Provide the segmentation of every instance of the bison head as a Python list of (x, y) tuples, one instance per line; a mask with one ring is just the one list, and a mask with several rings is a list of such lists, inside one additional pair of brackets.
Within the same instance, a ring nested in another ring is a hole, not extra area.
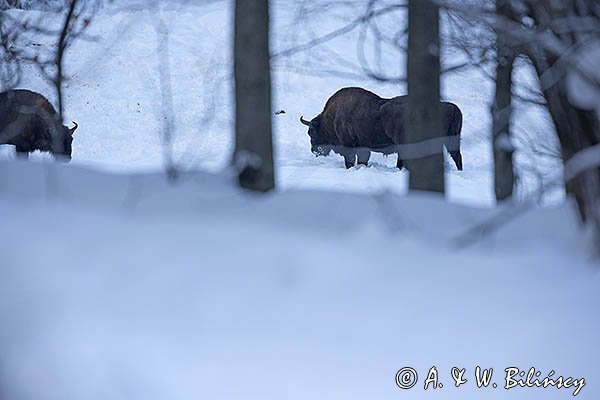
[(305, 125), (309, 127), (308, 134), (310, 138), (311, 144), (311, 152), (317, 156), (327, 156), (331, 151), (332, 147), (326, 134), (322, 131), (321, 126), (321, 116), (317, 116), (309, 122), (309, 121), (303, 119), (303, 116), (300, 117), (300, 122)]
[(61, 125), (56, 134), (52, 138), (50, 144), (50, 151), (55, 155), (61, 156), (62, 160), (67, 162), (71, 160), (72, 156), (72, 149), (73, 135), (75, 131), (78, 127), (78, 125), (74, 120), (73, 122), (74, 126), (71, 128)]

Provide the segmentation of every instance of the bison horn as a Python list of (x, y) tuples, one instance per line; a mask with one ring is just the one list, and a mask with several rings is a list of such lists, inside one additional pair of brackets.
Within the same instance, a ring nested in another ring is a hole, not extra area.
[(78, 124), (74, 121), (71, 122), (75, 125), (71, 128), (69, 128), (70, 134), (73, 135), (73, 134), (78, 127)]
[(305, 125), (308, 126), (310, 126), (310, 122), (303, 119), (303, 116), (300, 117), (300, 122)]

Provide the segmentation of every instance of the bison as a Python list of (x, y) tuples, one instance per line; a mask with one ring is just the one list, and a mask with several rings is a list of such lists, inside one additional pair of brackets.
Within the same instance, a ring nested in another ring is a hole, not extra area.
[(63, 125), (60, 117), (50, 102), (41, 94), (27, 90), (11, 90), (0, 93), (0, 144), (10, 144), (15, 146), (18, 155), (26, 158), (29, 152), (37, 150), (50, 152), (61, 159), (67, 161), (71, 160), (73, 135), (78, 126), (74, 121), (71, 129)]
[[(326, 156), (332, 151), (343, 156), (346, 168), (351, 168), (357, 163), (367, 165), (371, 151), (387, 154), (398, 153), (400, 148), (404, 143), (404, 115), (407, 105), (407, 96), (400, 96), (388, 99), (379, 96), (367, 90), (356, 87), (342, 88), (329, 98), (322, 112), (309, 122), (300, 117), (300, 122), (308, 127), (311, 144), (311, 151), (317, 156)], [(445, 144), (458, 170), (462, 170), (462, 156), (460, 152), (460, 135), (462, 127), (462, 113), (454, 103), (442, 102), (444, 113), (444, 122), (443, 129), (446, 134)], [(399, 153), (397, 165), (402, 170), (404, 161)]]

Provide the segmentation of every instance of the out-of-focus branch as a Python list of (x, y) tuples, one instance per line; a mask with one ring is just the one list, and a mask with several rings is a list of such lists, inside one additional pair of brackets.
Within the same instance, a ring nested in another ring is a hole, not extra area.
[(68, 44), (67, 40), (67, 36), (71, 27), (74, 16), (75, 9), (79, 0), (71, 0), (60, 35), (57, 45), (55, 64), (56, 64), (56, 73), (54, 81), (55, 89), (57, 94), (58, 110), (62, 122), (64, 109), (63, 100), (62, 86), (63, 80), (63, 62), (65, 50)]
[(168, 43), (169, 39), (169, 31), (163, 19), (160, 16), (155, 25), (155, 29), (157, 34), (157, 52), (159, 59), (159, 77), (161, 97), (161, 115), (162, 123), (161, 136), (163, 147), (163, 154), (167, 175), (171, 179), (177, 178), (177, 171), (173, 163), (172, 150), (172, 139), (174, 127), (174, 113), (170, 66), (170, 59)]
[(297, 53), (302, 52), (317, 46), (328, 42), (353, 30), (372, 19), (384, 15), (388, 14), (397, 10), (407, 8), (406, 4), (402, 3), (403, 4), (393, 4), (380, 9), (367, 11), (367, 12), (345, 25), (326, 34), (313, 39), (307, 42), (272, 54), (270, 58), (274, 59), (290, 56)]

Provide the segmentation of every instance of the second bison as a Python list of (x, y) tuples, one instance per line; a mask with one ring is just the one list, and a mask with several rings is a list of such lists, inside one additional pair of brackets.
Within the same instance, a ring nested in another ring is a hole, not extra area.
[(10, 144), (15, 146), (18, 156), (27, 157), (28, 153), (36, 150), (49, 152), (65, 162), (71, 160), (73, 135), (77, 127), (76, 122), (71, 129), (63, 125), (60, 117), (50, 102), (41, 94), (27, 90), (11, 90), (0, 93), (0, 144)]
[[(400, 148), (404, 143), (404, 117), (407, 106), (407, 95), (386, 99), (364, 89), (356, 87), (342, 88), (328, 100), (322, 112), (310, 121), (300, 118), (301, 122), (309, 127), (308, 132), (311, 142), (311, 151), (318, 156), (326, 156), (332, 151), (343, 156), (346, 168), (351, 168), (355, 163), (367, 165), (371, 151), (387, 154), (398, 153)], [(443, 102), (444, 118), (443, 130), (446, 136), (445, 144), (458, 170), (462, 170), (462, 156), (460, 152), (460, 135), (462, 127), (462, 113), (454, 103)], [(403, 159), (399, 154), (397, 167), (401, 169), (404, 165)]]

